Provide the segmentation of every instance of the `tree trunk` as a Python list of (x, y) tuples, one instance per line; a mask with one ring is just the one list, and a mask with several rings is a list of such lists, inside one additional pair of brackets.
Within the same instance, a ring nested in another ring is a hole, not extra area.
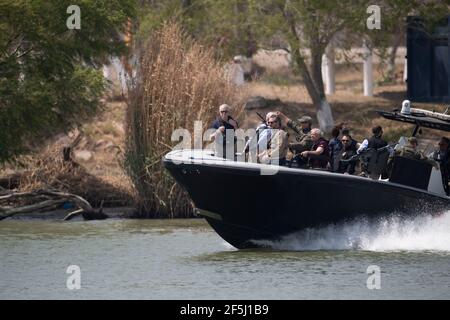
[(314, 105), (317, 109), (317, 117), (319, 125), (321, 130), (325, 132), (330, 132), (334, 125), (334, 121), (330, 104), (329, 104), (323, 91), (323, 81), (321, 86), (322, 90), (321, 93), (316, 86), (314, 81), (322, 81), (321, 69), (321, 65), (319, 63), (319, 74), (318, 79), (313, 80), (308, 70), (305, 62), (299, 51), (296, 50), (292, 52), (293, 58), (303, 79), (308, 92)]
[[(322, 63), (322, 56), (324, 52), (324, 48), (319, 43), (318, 39), (310, 39), (311, 47), (311, 74), (307, 67), (304, 59), (300, 52), (300, 38), (297, 32), (295, 19), (294, 21), (292, 14), (283, 9), (283, 14), (289, 24), (292, 35), (297, 39), (290, 43), (292, 50), (292, 58), (296, 65), (296, 66), (304, 81), (305, 85), (313, 103), (317, 110), (317, 118), (321, 130), (325, 132), (330, 132), (334, 126), (334, 122), (330, 105), (327, 101), (325, 96), (321, 69)], [(318, 32), (315, 36), (318, 37)]]
[(317, 117), (321, 130), (325, 131), (326, 132), (331, 132), (334, 126), (334, 119), (333, 119), (331, 107), (328, 101), (327, 101), (325, 97), (322, 101), (321, 99), (318, 109), (317, 113)]
[(322, 73), (322, 58), (323, 54), (322, 50), (317, 49), (315, 48), (311, 48), (311, 61), (310, 65), (311, 75), (315, 86), (320, 96), (325, 96)]

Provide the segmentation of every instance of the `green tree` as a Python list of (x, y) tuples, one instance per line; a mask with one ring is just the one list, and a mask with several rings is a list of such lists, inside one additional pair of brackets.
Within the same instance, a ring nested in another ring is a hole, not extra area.
[(106, 85), (99, 67), (112, 55), (118, 55), (124, 52), (126, 48), (120, 36), (125, 30), (128, 19), (135, 16), (136, 4), (134, 0), (89, 0), (77, 1), (81, 15), (81, 28), (72, 30), (67, 27), (66, 22), (70, 15), (66, 9), (75, 2), (67, 0), (0, 0), (0, 163), (12, 160), (17, 155), (27, 150), (27, 146), (61, 130), (66, 130), (96, 112)]

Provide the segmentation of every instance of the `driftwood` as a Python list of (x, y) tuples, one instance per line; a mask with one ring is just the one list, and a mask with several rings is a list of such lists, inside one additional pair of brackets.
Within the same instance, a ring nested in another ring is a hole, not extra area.
[(0, 197), (0, 202), (10, 201), (20, 199), (32, 199), (35, 203), (18, 207), (4, 207), (0, 206), (0, 220), (10, 217), (17, 214), (26, 213), (31, 213), (44, 210), (50, 210), (68, 201), (74, 203), (79, 209), (72, 212), (67, 215), (63, 220), (69, 220), (76, 216), (81, 214), (85, 220), (106, 219), (107, 217), (103, 212), (102, 207), (97, 211), (92, 208), (88, 201), (77, 195), (54, 190), (35, 190), (37, 191), (25, 192), (18, 192), (10, 191), (5, 194), (3, 193)]

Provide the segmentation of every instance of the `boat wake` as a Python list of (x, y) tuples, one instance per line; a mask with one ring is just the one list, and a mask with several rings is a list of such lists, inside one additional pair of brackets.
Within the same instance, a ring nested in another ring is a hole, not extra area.
[(432, 217), (431, 215), (422, 216), (408, 220), (394, 216), (382, 219), (376, 222), (369, 222), (366, 220), (361, 220), (329, 226), (323, 228), (309, 229), (283, 237), (280, 241), (255, 241), (256, 244), (278, 250), (302, 251), (317, 250), (347, 250), (352, 249), (372, 251), (450, 251), (450, 211), (447, 211), (441, 215)]

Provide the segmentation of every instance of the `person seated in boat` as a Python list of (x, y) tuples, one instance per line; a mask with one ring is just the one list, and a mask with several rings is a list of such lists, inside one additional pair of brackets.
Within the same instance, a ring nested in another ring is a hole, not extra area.
[(341, 135), (343, 136), (345, 135), (350, 137), (351, 140), (350, 145), (352, 146), (350, 147), (355, 149), (355, 152), (361, 145), (361, 143), (360, 143), (352, 137), (350, 133), (350, 129), (346, 127), (345, 128), (345, 123), (341, 131)]
[(287, 132), (282, 129), (282, 125), (281, 118), (275, 114), (268, 119), (267, 124), (269, 126), (264, 137), (258, 141), (258, 144), (265, 143), (267, 147), (262, 150), (258, 155), (258, 159), (260, 163), (269, 164), (273, 164), (286, 165), (286, 157), (288, 149), (288, 137)]
[(387, 170), (386, 178), (391, 176), (391, 174), (393, 167), (395, 157), (399, 157), (398, 156), (414, 160), (427, 162), (438, 169), (438, 163), (435, 161), (425, 156), (422, 152), (418, 150), (418, 139), (414, 137), (410, 137), (407, 139), (408, 143), (395, 149), (394, 150), (393, 154), (389, 157), (387, 165)]
[[(227, 143), (234, 143), (235, 138), (230, 142), (226, 135), (228, 130), (234, 130), (238, 129), (238, 124), (236, 120), (232, 116), (232, 108), (226, 104), (222, 104), (219, 108), (219, 115), (217, 119), (216, 118), (210, 127), (217, 130), (211, 134), (210, 139), (219, 143), (215, 143), (216, 149), (216, 155), (226, 157), (226, 149)], [(220, 138), (223, 142), (222, 147), (219, 141)]]
[(293, 152), (292, 162), (296, 162), (298, 166), (306, 166), (306, 160), (300, 156), (301, 152), (311, 150), (313, 143), (310, 132), (311, 132), (312, 120), (310, 116), (304, 116), (300, 118), (296, 121), (289, 119), (287, 116), (280, 112), (277, 112), (277, 114), (282, 120), (284, 124), (295, 132), (295, 142), (289, 143), (289, 149)]
[[(364, 140), (360, 146), (357, 150), (357, 154), (363, 153), (369, 150), (377, 150), (387, 146), (387, 142), (382, 139), (383, 131), (381, 126), (376, 126), (372, 128), (372, 137)], [(369, 173), (368, 170), (368, 164), (370, 161), (370, 154), (365, 154), (362, 158), (361, 167), (362, 175), (367, 177)]]
[[(264, 143), (261, 141), (268, 140), (264, 138), (267, 133), (266, 129), (270, 129), (267, 123), (272, 116), (275, 115), (275, 112), (268, 112), (265, 117), (265, 120), (258, 114), (263, 120), (257, 127), (255, 131), (256, 131), (256, 141), (259, 142)], [(246, 143), (244, 150), (244, 152), (248, 155), (249, 159), (247, 160), (251, 161), (251, 155), (255, 150), (257, 145), (258, 145), (258, 150), (261, 146), (257, 144), (259, 143), (253, 145), (252, 141), (255, 137), (250, 137)]]
[(271, 128), (268, 123), (270, 119), (271, 118), (275, 116), (276, 116), (276, 112), (268, 112), (265, 117), (265, 122), (261, 123), (256, 129), (258, 139), (258, 143), (259, 141), (268, 140), (264, 137), (271, 131), (269, 129)]
[(354, 174), (357, 161), (354, 157), (357, 153), (356, 145), (352, 144), (352, 139), (350, 135), (343, 135), (341, 141), (343, 145), (342, 153), (341, 158), (339, 162), (339, 167), (338, 171), (339, 173), (348, 174)]
[(413, 137), (409, 137), (408, 140), (408, 144), (405, 145), (396, 150), (394, 155), (396, 156), (400, 156), (416, 160), (426, 160), (427, 158), (424, 154), (417, 149), (418, 145), (418, 141), (417, 138)]
[(339, 161), (343, 147), (343, 145), (339, 137), (342, 126), (343, 125), (338, 125), (333, 128), (331, 132), (332, 137), (329, 142), (330, 158), (330, 171), (333, 172), (337, 172), (339, 168)]
[(310, 132), (313, 143), (311, 150), (301, 152), (301, 157), (307, 160), (310, 167), (313, 168), (326, 168), (329, 162), (330, 158), (330, 153), (328, 143), (328, 141), (322, 137), (322, 133), (320, 129), (314, 128)]

